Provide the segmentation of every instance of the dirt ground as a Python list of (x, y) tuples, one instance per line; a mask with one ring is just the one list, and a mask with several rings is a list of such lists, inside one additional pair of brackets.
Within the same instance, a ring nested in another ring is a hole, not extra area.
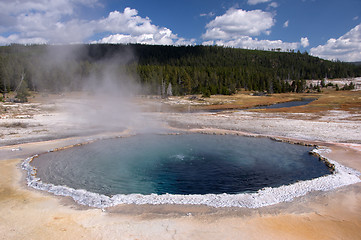
[[(325, 192), (313, 192), (292, 201), (256, 209), (236, 208), (214, 208), (203, 206), (173, 205), (124, 205), (105, 210), (83, 207), (76, 204), (69, 198), (56, 196), (28, 188), (25, 182), (24, 173), (20, 168), (21, 161), (26, 157), (55, 148), (83, 142), (98, 138), (122, 135), (125, 131), (104, 131), (97, 125), (96, 129), (93, 124), (85, 125), (84, 122), (69, 121), (69, 113), (65, 111), (64, 96), (45, 97), (37, 96), (29, 104), (1, 104), (0, 131), (0, 239), (236, 239), (361, 239), (361, 183), (355, 184)], [(194, 131), (215, 131), (221, 134), (233, 131), (243, 134), (255, 134), (280, 137), (326, 146), (333, 150), (326, 156), (348, 167), (361, 171), (361, 92), (338, 92), (334, 91), (317, 95), (318, 100), (309, 105), (277, 110), (262, 110), (185, 113), (174, 111), (173, 100), (145, 99), (136, 100), (143, 104), (143, 108), (152, 110), (144, 113), (139, 119), (141, 124), (150, 123), (153, 131), (161, 127), (183, 129)], [(252, 98), (253, 106), (267, 100), (267, 96), (254, 99), (248, 95), (228, 99), (232, 104)], [(272, 101), (285, 100), (305, 97), (292, 95), (275, 95)], [(160, 108), (166, 108), (172, 112), (152, 111)], [(185, 96), (176, 101), (194, 101)], [(219, 99), (224, 97), (214, 96)]]

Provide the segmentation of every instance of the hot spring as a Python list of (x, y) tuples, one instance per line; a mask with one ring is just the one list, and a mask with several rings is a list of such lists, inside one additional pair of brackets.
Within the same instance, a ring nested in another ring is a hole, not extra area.
[(139, 135), (123, 138), (103, 140), (81, 146), (41, 155), (33, 161), (32, 165), (37, 168), (37, 175), (42, 182), (69, 187), (75, 189), (84, 189), (91, 192), (109, 196), (120, 194), (140, 194), (144, 195), (155, 194), (159, 195), (164, 194), (190, 195), (195, 194), (228, 194), (251, 193), (267, 187), (273, 188), (323, 176), (331, 173), (329, 168), (315, 156), (308, 154), (312, 148), (303, 146), (279, 142), (266, 138), (256, 138), (226, 135), (182, 134), (180, 135)]

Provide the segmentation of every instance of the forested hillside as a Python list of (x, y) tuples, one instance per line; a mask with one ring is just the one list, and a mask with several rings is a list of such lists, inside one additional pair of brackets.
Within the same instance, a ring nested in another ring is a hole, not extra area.
[(20, 87), (38, 91), (60, 92), (66, 90), (79, 90), (88, 84), (89, 79), (100, 79), (106, 76), (108, 71), (112, 71), (112, 77), (119, 81), (124, 79), (125, 74), (135, 81), (142, 84), (144, 93), (151, 94), (167, 94), (180, 95), (201, 93), (205, 95), (214, 94), (232, 94), (238, 89), (243, 88), (249, 90), (274, 92), (305, 91), (305, 79), (341, 78), (361, 76), (361, 65), (329, 61), (310, 56), (306, 53), (249, 50), (211, 46), (158, 46), (133, 44), (127, 45), (95, 44), (83, 45), (57, 45), (53, 46), (41, 45), (33, 45), (29, 46), (15, 45), (0, 47), (0, 92), (6, 92), (13, 91)]

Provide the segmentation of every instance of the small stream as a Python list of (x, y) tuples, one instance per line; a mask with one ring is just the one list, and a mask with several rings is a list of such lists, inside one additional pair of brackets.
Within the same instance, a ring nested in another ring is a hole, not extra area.
[(306, 105), (318, 99), (314, 98), (304, 98), (304, 99), (297, 101), (292, 101), (280, 103), (269, 105), (256, 106), (256, 107), (240, 109), (220, 109), (200, 110), (192, 110), (188, 111), (189, 113), (200, 112), (207, 112), (216, 113), (226, 111), (235, 110), (240, 111), (245, 110), (264, 109), (276, 109), (293, 107)]
[(286, 108), (300, 106), (306, 105), (316, 100), (317, 99), (311, 98), (306, 98), (299, 101), (293, 101), (280, 103), (264, 106), (259, 106), (247, 109), (244, 110), (259, 109), (275, 109)]

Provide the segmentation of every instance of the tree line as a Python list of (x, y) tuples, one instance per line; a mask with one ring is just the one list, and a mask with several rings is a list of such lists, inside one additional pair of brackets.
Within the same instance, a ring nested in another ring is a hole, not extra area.
[(96, 81), (106, 76), (108, 71), (112, 71), (112, 77), (119, 81), (123, 80), (124, 74), (143, 86), (143, 94), (166, 94), (170, 95), (201, 94), (208, 96), (212, 94), (234, 94), (239, 88), (255, 91), (266, 91), (270, 93), (293, 92), (302, 92), (306, 90), (306, 79), (345, 78), (361, 76), (361, 65), (330, 61), (311, 56), (306, 52), (287, 52), (252, 50), (213, 46), (174, 46), (127, 44), (90, 44), (68, 45), (14, 45), (0, 47), (0, 92), (4, 93), (18, 89), (21, 82), (22, 88), (38, 91), (60, 92), (67, 90), (81, 90), (92, 79)]

